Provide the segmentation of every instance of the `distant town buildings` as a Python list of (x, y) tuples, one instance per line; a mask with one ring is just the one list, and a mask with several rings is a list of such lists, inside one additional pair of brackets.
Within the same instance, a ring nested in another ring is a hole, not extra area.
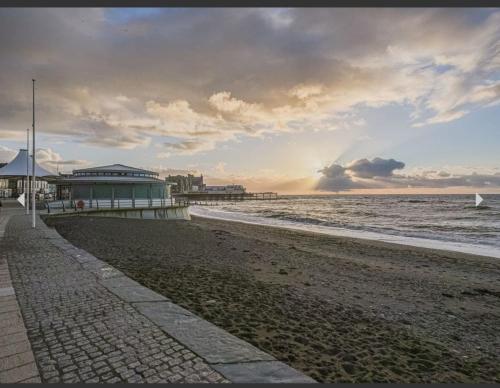
[(216, 193), (227, 194), (243, 194), (246, 192), (246, 188), (244, 186), (240, 185), (218, 185), (216, 186), (206, 186), (206, 188), (205, 192), (209, 193), (218, 194)]
[[(9, 179), (0, 179), (0, 198), (12, 197), (12, 189), (10, 188), (11, 184)], [(0, 169), (8, 164), (6, 163), (0, 163)]]
[(176, 175), (174, 176), (170, 175), (166, 178), (166, 181), (173, 184), (172, 189), (172, 194), (206, 193), (215, 194), (243, 194), (246, 192), (246, 188), (241, 185), (205, 185), (202, 174), (198, 177), (191, 174), (186, 175)]
[(194, 192), (201, 192), (205, 191), (205, 185), (203, 179), (203, 174), (198, 177), (191, 174), (186, 175), (188, 176), (180, 175), (174, 175), (176, 176), (169, 175), (165, 180), (170, 183), (173, 183), (172, 188), (172, 194), (182, 194)]

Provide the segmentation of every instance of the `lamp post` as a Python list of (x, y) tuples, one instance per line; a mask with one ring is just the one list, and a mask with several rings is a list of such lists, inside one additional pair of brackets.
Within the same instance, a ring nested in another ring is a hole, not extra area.
[(29, 174), (29, 128), (27, 128), (27, 146), (26, 150), (27, 152), (26, 173), (26, 187), (24, 195), (25, 196), (26, 208), (26, 214), (29, 215), (29, 206), (30, 208), (29, 201), (29, 189), (30, 185)]
[(32, 127), (33, 131), (32, 136), (32, 227), (35, 228), (36, 224), (36, 189), (35, 185), (36, 181), (35, 176), (35, 161), (36, 157), (35, 152), (35, 79), (32, 79), (33, 85), (33, 118)]

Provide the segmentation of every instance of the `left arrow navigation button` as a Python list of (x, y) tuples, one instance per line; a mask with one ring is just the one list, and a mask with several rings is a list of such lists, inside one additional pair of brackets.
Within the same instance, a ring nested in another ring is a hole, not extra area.
[(17, 200), (24, 208), (25, 204), (25, 193), (24, 193), (20, 195), (17, 199)]

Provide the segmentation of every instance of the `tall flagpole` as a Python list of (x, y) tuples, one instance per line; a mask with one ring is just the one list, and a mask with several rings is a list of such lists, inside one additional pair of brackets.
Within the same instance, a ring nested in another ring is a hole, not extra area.
[(27, 153), (26, 174), (26, 187), (24, 195), (25, 196), (26, 208), (26, 214), (29, 215), (29, 206), (30, 208), (29, 201), (29, 190), (30, 186), (29, 171), (29, 128), (27, 128), (27, 147), (26, 149)]
[(33, 120), (32, 127), (33, 131), (32, 136), (32, 189), (32, 227), (35, 228), (36, 224), (36, 189), (35, 182), (36, 184), (35, 171), (35, 161), (36, 157), (35, 153), (35, 79), (32, 79), (33, 85)]

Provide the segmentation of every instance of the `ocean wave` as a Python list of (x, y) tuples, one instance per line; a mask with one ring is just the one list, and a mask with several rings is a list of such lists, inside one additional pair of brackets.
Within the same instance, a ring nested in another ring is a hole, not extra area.
[(370, 231), (398, 236), (407, 236), (494, 246), (500, 247), (500, 196), (488, 196), (478, 211), (474, 203), (474, 197), (469, 195), (431, 196), (420, 195), (416, 196), (327, 196), (314, 196), (290, 197), (276, 201), (244, 201), (232, 203), (223, 203), (213, 208), (230, 212), (236, 212), (266, 219), (273, 223), (285, 222), (312, 228), (319, 227), (329, 227), (360, 231)]
[(483, 210), (487, 210), (491, 209), (491, 207), (486, 205), (481, 205), (477, 206), (473, 205), (466, 205), (465, 204), (464, 209)]
[(406, 236), (397, 235), (391, 233), (387, 234), (358, 229), (351, 229), (321, 225), (314, 225), (291, 221), (273, 219), (237, 212), (223, 211), (211, 208), (204, 208), (200, 206), (192, 206), (190, 209), (191, 214), (196, 216), (261, 225), (325, 234), (335, 236), (357, 238), (427, 248), (454, 251), (490, 257), (500, 258), (500, 248), (492, 245), (484, 245), (461, 242), (443, 240), (439, 240), (436, 235), (430, 235), (431, 238)]

